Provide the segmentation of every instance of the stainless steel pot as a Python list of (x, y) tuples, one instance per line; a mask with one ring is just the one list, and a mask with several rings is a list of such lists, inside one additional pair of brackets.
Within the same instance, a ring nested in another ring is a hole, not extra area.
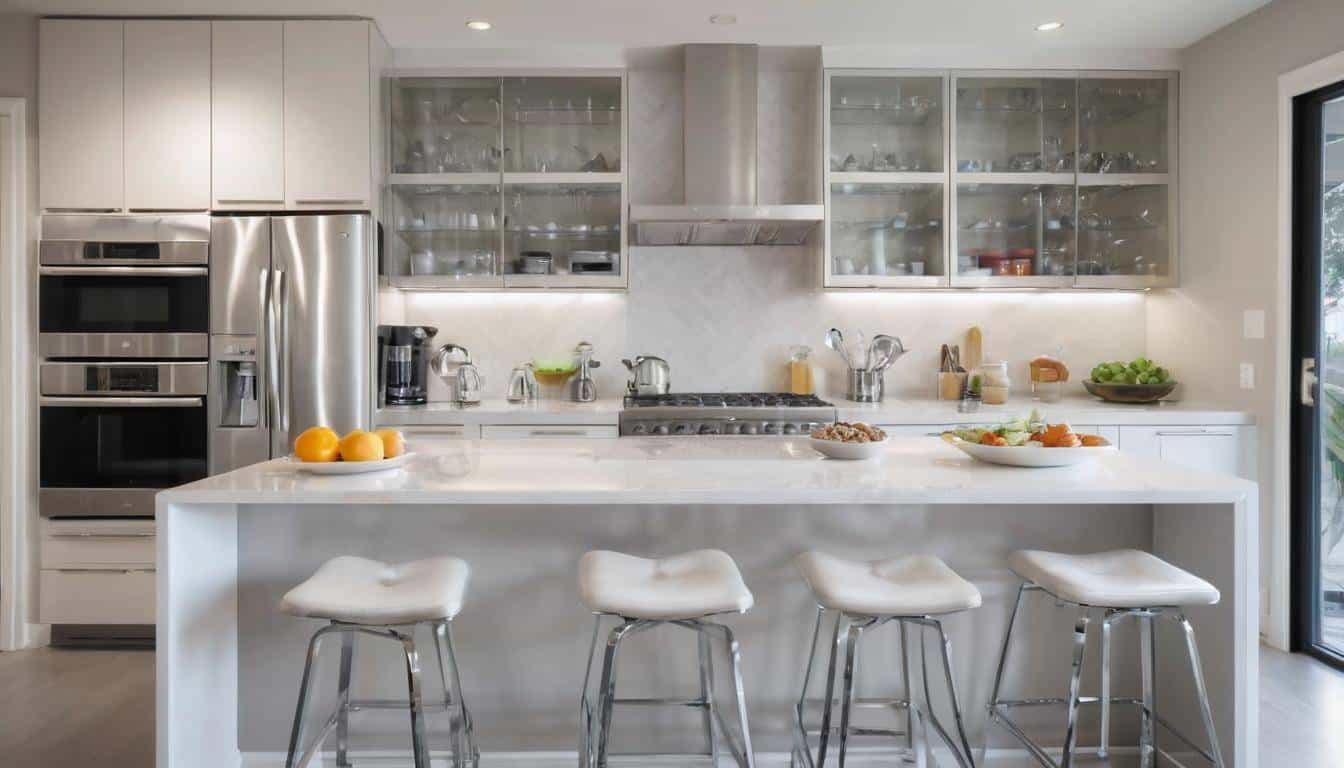
[(670, 393), (670, 365), (660, 357), (639, 355), (633, 361), (626, 359), (621, 360), (630, 372), (631, 376), (627, 386), (628, 393), (632, 395), (664, 395)]

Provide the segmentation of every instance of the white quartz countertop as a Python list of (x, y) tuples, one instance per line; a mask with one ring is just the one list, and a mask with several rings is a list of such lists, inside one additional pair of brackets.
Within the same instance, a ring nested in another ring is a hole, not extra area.
[(867, 461), (840, 461), (822, 458), (805, 439), (744, 437), (626, 438), (599, 439), (532, 439), (438, 443), (415, 455), (405, 468), (361, 475), (320, 476), (302, 472), (285, 458), (266, 462), (159, 493), (158, 514), (171, 514), (171, 505), (198, 503), (255, 504), (932, 504), (957, 503), (1024, 504), (1236, 503), (1254, 495), (1255, 484), (1234, 477), (1179, 468), (1152, 458), (1101, 451), (1095, 461), (1072, 468), (1020, 469), (978, 463), (934, 437), (892, 438), (883, 456)]
[[(895, 397), (877, 404), (859, 403), (833, 397), (825, 398), (837, 407), (838, 419), (888, 425), (987, 424), (1025, 414), (1035, 407), (1050, 420), (1082, 425), (1211, 426), (1255, 424), (1254, 415), (1199, 402), (1171, 401), (1150, 405), (1110, 404), (1088, 396), (1067, 397), (1054, 404), (1037, 403), (1021, 394), (1002, 406), (981, 405), (977, 413), (959, 413), (955, 402)], [(378, 426), (495, 425), (617, 425), (622, 405), (620, 397), (609, 397), (588, 404), (559, 400), (543, 400), (523, 405), (511, 403), (502, 398), (488, 398), (474, 406), (463, 407), (447, 403), (385, 407), (376, 413)]]

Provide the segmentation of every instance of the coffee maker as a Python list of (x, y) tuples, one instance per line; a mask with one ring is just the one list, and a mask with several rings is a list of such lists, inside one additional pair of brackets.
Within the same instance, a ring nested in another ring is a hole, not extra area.
[(429, 343), (437, 333), (437, 328), (426, 326), (407, 326), (379, 325), (378, 330), (378, 366), (379, 384), (378, 388), (380, 405), (414, 405), (427, 403), (428, 368), (432, 351)]

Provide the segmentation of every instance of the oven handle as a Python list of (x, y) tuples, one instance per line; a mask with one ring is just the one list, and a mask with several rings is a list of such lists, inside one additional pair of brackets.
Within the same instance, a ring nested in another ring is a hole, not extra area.
[(208, 274), (208, 267), (184, 266), (179, 267), (161, 266), (76, 266), (68, 267), (40, 266), (39, 276), (97, 276), (120, 277), (155, 276), (204, 276)]
[(64, 407), (142, 407), (183, 408), (204, 407), (204, 399), (200, 397), (44, 397), (39, 400), (39, 406)]

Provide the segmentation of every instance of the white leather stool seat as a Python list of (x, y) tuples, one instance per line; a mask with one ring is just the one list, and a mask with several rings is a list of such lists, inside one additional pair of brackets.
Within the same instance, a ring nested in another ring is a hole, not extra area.
[(1126, 608), (1216, 604), (1221, 599), (1218, 589), (1208, 582), (1149, 553), (1139, 550), (1127, 549), (1079, 555), (1033, 550), (1018, 550), (1009, 556), (1009, 566), (1019, 576), (1068, 601), (1101, 607)]
[(871, 561), (851, 561), (818, 551), (808, 551), (798, 556), (794, 561), (819, 604), (829, 609), (865, 616), (918, 616), (943, 614), (976, 608), (981, 605), (981, 594), (975, 586), (961, 577), (936, 556), (921, 554)]
[(311, 577), (288, 592), (282, 599), (280, 609), (291, 615), (367, 625), (398, 625), (454, 618), (461, 610), (470, 569), (466, 561), (453, 557), (436, 557), (399, 564), (390, 564), (354, 556), (340, 556), (327, 561)]
[(587, 552), (581, 560), (579, 581), (582, 602), (592, 611), (632, 618), (660, 621), (699, 618), (719, 613), (744, 612), (752, 607), (754, 600), (732, 558), (721, 550), (704, 549), (660, 559), (649, 559), (611, 551), (599, 550)]

